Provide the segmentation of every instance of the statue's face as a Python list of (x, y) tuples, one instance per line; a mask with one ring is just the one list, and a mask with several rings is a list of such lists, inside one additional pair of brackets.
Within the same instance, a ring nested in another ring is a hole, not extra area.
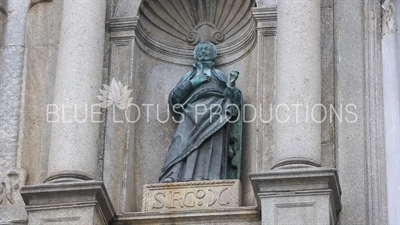
[(212, 45), (205, 43), (201, 44), (200, 43), (197, 47), (196, 45), (196, 51), (195, 58), (199, 61), (209, 61), (214, 59), (215, 58), (213, 50), (214, 50)]

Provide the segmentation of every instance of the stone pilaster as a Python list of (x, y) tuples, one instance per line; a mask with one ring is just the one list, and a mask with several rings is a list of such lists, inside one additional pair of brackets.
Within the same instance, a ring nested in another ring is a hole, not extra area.
[(280, 0), (277, 6), (276, 53), (276, 83), (275, 108), (277, 113), (273, 131), (275, 149), (271, 149), (269, 153), (273, 155), (272, 162), (265, 161), (262, 172), (251, 174), (250, 178), (262, 215), (262, 224), (272, 225), (277, 224), (336, 224), (338, 213), (341, 209), (340, 197), (341, 193), (336, 169), (319, 168), (321, 164), (321, 30), (321, 1), (308, 0), (304, 1)]
[[(103, 164), (103, 168), (108, 168), (102, 177), (109, 194), (117, 213), (129, 211), (133, 211), (131, 202), (134, 197), (135, 190), (134, 183), (134, 165), (134, 152), (132, 151), (135, 138), (135, 133), (132, 125), (125, 119), (126, 111), (111, 106), (106, 109), (107, 111), (105, 119), (105, 134), (106, 139), (103, 153), (99, 158)], [(108, 59), (105, 63), (104, 67), (106, 67), (108, 73), (106, 77), (110, 86), (114, 78), (117, 82), (121, 82), (125, 85), (129, 85), (131, 90), (134, 80), (134, 68), (136, 68), (134, 62), (135, 50), (135, 31), (138, 17), (114, 17), (109, 20), (110, 33), (109, 34), (109, 46)], [(118, 4), (131, 4), (135, 1), (123, 2), (119, 1)], [(121, 5), (121, 7), (129, 7), (132, 5)], [(136, 118), (135, 114), (130, 118)], [(119, 182), (124, 179), (126, 182)]]
[(24, 76), (24, 58), (26, 49), (25, 44), (25, 31), (27, 14), (29, 2), (12, 0), (8, 1), (4, 0), (0, 0), (0, 224), (7, 223), (12, 223), (18, 221), (24, 221), (28, 218), (24, 208), (25, 206), (19, 193), (21, 188), (26, 182), (28, 177), (28, 173), (25, 169), (21, 168), (20, 150), (18, 144), (20, 138), (20, 114), (23, 109), (21, 101), (23, 96)]
[(79, 180), (94, 180), (97, 173), (99, 126), (98, 117), (99, 107), (91, 107), (100, 101), (96, 97), (102, 82), (102, 74), (104, 50), (105, 26), (106, 1), (90, 0), (83, 1), (64, 1), (58, 61), (56, 73), (55, 92), (53, 110), (59, 112), (57, 118), (53, 118), (51, 141), (47, 182), (57, 182)]
[(276, 68), (276, 34), (277, 12), (276, 4), (272, 4), (264, 7), (257, 7), (252, 9), (253, 15), (257, 23), (256, 27), (257, 31), (257, 45), (258, 51), (257, 74), (257, 86), (256, 91), (258, 111), (260, 119), (255, 120), (257, 133), (256, 138), (257, 151), (256, 172), (265, 171), (272, 167), (272, 158), (271, 156), (274, 151), (274, 134), (275, 130), (274, 128), (275, 122), (271, 119), (273, 116), (270, 109), (274, 104), (275, 92)]

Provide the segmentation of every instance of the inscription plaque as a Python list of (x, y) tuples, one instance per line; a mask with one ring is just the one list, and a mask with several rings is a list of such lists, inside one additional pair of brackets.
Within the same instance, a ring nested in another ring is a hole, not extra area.
[(202, 209), (224, 208), (231, 207), (239, 207), (241, 198), (241, 185), (239, 180), (215, 180), (211, 181), (196, 181), (171, 183), (151, 184), (144, 185), (143, 206), (143, 211), (170, 211), (179, 210)]

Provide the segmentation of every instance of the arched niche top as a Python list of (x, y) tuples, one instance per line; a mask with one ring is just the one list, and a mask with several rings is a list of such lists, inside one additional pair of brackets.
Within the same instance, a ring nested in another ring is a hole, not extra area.
[(138, 46), (147, 54), (153, 57), (166, 61), (186, 65), (193, 62), (193, 50), (195, 45), (201, 41), (209, 41), (217, 45), (218, 51), (218, 57), (215, 63), (220, 65), (233, 63), (242, 58), (250, 52), (256, 41), (255, 22), (252, 13), (251, 8), (255, 6), (255, 0), (147, 0), (143, 0), (139, 8), (139, 19), (137, 25), (136, 34)]
[(30, 0), (29, 8), (31, 8), (35, 5), (42, 2), (51, 2), (54, 0)]

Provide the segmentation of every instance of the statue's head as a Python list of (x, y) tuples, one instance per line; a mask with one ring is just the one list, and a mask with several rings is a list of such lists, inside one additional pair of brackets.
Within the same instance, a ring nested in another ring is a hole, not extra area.
[(203, 41), (204, 42), (199, 42), (196, 46), (194, 50), (194, 58), (198, 60), (199, 61), (207, 61), (214, 60), (217, 56), (217, 49), (215, 45), (209, 42)]

